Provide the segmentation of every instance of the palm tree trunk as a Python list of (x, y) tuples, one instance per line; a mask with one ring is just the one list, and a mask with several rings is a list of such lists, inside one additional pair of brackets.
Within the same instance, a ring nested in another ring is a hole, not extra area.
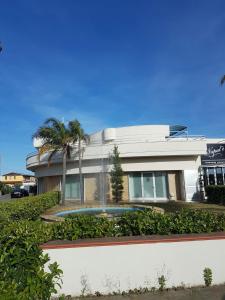
[(64, 205), (65, 205), (65, 193), (66, 177), (66, 162), (67, 154), (65, 150), (63, 152), (63, 170), (62, 181), (61, 196), (61, 204)]
[(82, 168), (81, 155), (81, 140), (79, 137), (79, 169), (80, 185), (80, 194), (81, 204), (84, 204), (84, 199), (83, 184)]

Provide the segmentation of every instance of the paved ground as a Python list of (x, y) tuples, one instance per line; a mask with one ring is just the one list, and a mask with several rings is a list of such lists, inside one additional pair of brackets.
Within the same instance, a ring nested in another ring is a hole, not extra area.
[[(200, 288), (202, 287), (197, 288), (178, 290), (177, 291), (173, 290), (161, 292), (152, 293), (148, 293), (136, 295), (135, 294), (131, 295), (121, 296), (123, 295), (113, 296), (90, 297), (88, 297), (72, 298), (75, 299), (96, 300), (96, 299), (103, 300), (129, 300), (127, 299), (136, 300), (225, 300), (225, 285), (221, 286), (216, 286), (208, 288)], [(65, 298), (68, 299), (72, 299), (70, 298)]]
[(0, 198), (0, 202), (3, 201), (7, 201), (11, 199), (11, 195), (9, 194), (5, 194), (7, 195), (1, 195)]

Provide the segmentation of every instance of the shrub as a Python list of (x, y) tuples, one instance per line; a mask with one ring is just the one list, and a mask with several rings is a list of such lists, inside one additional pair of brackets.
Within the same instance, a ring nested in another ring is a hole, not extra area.
[(159, 290), (162, 291), (165, 289), (166, 283), (166, 279), (164, 275), (163, 275), (158, 278)]
[(20, 199), (2, 203), (0, 203), (0, 223), (2, 219), (4, 221), (27, 220), (36, 220), (39, 218), (40, 214), (44, 212), (46, 209), (50, 208), (55, 205), (59, 202), (59, 197), (58, 192), (51, 192), (43, 194), (40, 195), (27, 197)]
[(203, 271), (203, 276), (205, 284), (205, 286), (210, 286), (212, 283), (212, 270), (209, 268), (205, 268)]
[(172, 219), (171, 224), (172, 224), (171, 233), (179, 234), (190, 233), (207, 233), (219, 231), (224, 231), (225, 229), (225, 214), (216, 214), (206, 211), (185, 209), (178, 213), (171, 214)]
[(208, 203), (217, 204), (221, 204), (225, 205), (225, 186), (223, 185), (210, 185), (205, 188), (207, 197), (207, 201)]
[(162, 214), (157, 213), (150, 210), (144, 210), (146, 211), (141, 211), (123, 214), (119, 219), (108, 219), (104, 217), (98, 217), (86, 215), (72, 215), (66, 218), (64, 222), (51, 224), (51, 239), (72, 240), (88, 238), (94, 238), (120, 236), (155, 235), (181, 234), (190, 233), (207, 233), (221, 231), (225, 231), (225, 214), (214, 214), (206, 211), (184, 210), (178, 213)]
[(52, 228), (53, 232), (53, 239), (65, 239), (72, 240), (88, 238), (94, 238), (106, 237), (116, 236), (115, 220), (110, 220), (104, 217), (98, 217), (86, 215), (77, 215), (67, 217), (64, 222), (60, 223), (55, 223)]
[(131, 213), (127, 213), (122, 215), (120, 219), (119, 218), (117, 222), (118, 228), (118, 234), (124, 236), (141, 235), (164, 234), (169, 234), (170, 232), (171, 224), (170, 223), (172, 219), (170, 214), (165, 214), (165, 215), (154, 212), (151, 210), (145, 209), (147, 210)]
[(198, 233), (207, 233), (225, 230), (225, 214), (214, 214), (206, 211), (202, 211), (192, 210), (187, 209), (177, 213), (163, 214), (159, 214), (150, 210), (141, 211), (133, 213), (129, 213), (125, 214), (117, 221), (118, 229), (118, 235), (135, 235), (170, 234)]
[(4, 227), (0, 234), (0, 281), (1, 299), (20, 300), (25, 300), (29, 299), (36, 300), (46, 300), (50, 299), (52, 293), (56, 293), (56, 289), (57, 285), (60, 285), (60, 277), (62, 272), (56, 263), (49, 264), (48, 267), (49, 271), (46, 271), (46, 265), (49, 261), (48, 255), (44, 255), (39, 245), (40, 242), (43, 242), (49, 239), (51, 235), (51, 226), (39, 222), (23, 221), (21, 222), (14, 222), (9, 225)]
[(8, 194), (12, 191), (12, 188), (6, 184), (2, 182), (0, 182), (0, 191), (3, 195)]

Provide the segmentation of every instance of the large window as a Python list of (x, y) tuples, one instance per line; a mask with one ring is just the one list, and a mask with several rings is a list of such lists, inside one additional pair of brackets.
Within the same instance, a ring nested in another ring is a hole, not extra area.
[(141, 177), (141, 173), (135, 173), (131, 175), (130, 176), (130, 192), (131, 198), (141, 198), (142, 196), (142, 186)]
[(77, 175), (67, 175), (66, 178), (66, 184), (65, 193), (66, 199), (80, 199), (80, 191), (79, 176)]
[(224, 184), (223, 177), (223, 171), (222, 173), (223, 169), (221, 167), (217, 167), (219, 168), (216, 168), (216, 177), (217, 185), (223, 185)]
[(129, 185), (130, 199), (136, 200), (140, 199), (147, 200), (155, 200), (153, 199), (160, 200), (158, 199), (166, 200), (167, 198), (167, 180), (166, 173), (164, 172), (136, 172), (129, 175)]
[(205, 167), (204, 170), (204, 182), (205, 186), (210, 185), (224, 185), (225, 183), (225, 168), (219, 167)]

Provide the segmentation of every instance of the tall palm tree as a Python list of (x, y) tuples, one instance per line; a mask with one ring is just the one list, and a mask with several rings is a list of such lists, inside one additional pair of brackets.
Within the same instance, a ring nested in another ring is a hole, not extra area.
[(84, 148), (82, 147), (84, 142), (85, 143), (87, 144), (89, 141), (89, 135), (85, 133), (79, 121), (78, 120), (74, 120), (76, 121), (69, 122), (68, 126), (71, 132), (75, 137), (76, 135), (76, 141), (78, 141), (78, 148), (79, 166), (79, 172), (80, 192), (81, 204), (84, 204), (84, 192), (83, 183), (82, 164), (82, 159)]
[(57, 152), (62, 152), (63, 156), (62, 182), (61, 195), (61, 204), (65, 206), (65, 194), (66, 172), (66, 168), (67, 158), (70, 158), (73, 145), (78, 141), (79, 132), (75, 130), (77, 122), (79, 123), (77, 120), (69, 122), (68, 127), (66, 127), (64, 123), (55, 118), (48, 118), (44, 123), (37, 131), (33, 136), (34, 137), (43, 139), (43, 144), (39, 150), (39, 156), (49, 151), (48, 164), (49, 165), (52, 158)]

